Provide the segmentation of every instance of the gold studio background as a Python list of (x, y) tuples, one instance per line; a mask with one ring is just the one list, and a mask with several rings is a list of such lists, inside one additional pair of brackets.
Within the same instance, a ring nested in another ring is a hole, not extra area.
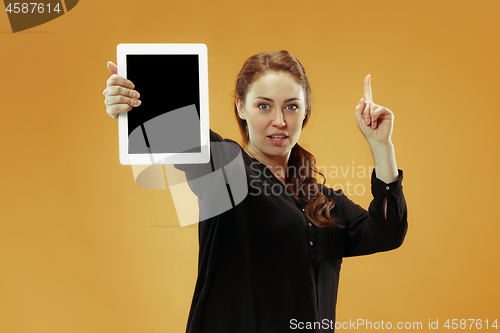
[[(108, 75), (106, 61), (116, 61), (116, 44), (138, 42), (163, 43), (204, 43), (208, 45), (211, 128), (225, 137), (241, 140), (231, 107), (235, 76), (246, 58), (260, 52), (286, 49), (295, 54), (308, 71), (313, 91), (313, 117), (298, 141), (315, 153), (319, 165), (330, 167), (370, 166), (372, 156), (354, 121), (354, 109), (363, 93), (363, 77), (371, 73), (374, 101), (390, 108), (395, 114), (394, 141), (399, 168), (405, 171), (404, 187), (409, 209), (409, 229), (404, 245), (396, 251), (343, 260), (337, 310), (338, 322), (361, 319), (376, 322), (423, 322), (439, 320), (440, 332), (446, 319), (500, 319), (499, 219), (497, 215), (500, 183), (499, 174), (498, 103), (500, 75), (500, 22), (498, 18), (499, 0), (458, 1), (316, 1), (278, 0), (223, 1), (110, 1), (82, 0), (70, 13), (35, 28), (12, 34), (6, 12), (0, 15), (1, 166), (0, 297), (0, 332), (134, 332), (184, 332), (197, 272), (197, 227), (180, 228), (169, 190), (143, 190), (134, 183), (131, 167), (118, 164), (118, 123), (106, 114), (102, 95)], [(363, 183), (367, 190), (361, 195), (352, 194), (351, 199), (366, 207), (370, 200), (369, 179), (349, 176), (328, 179), (329, 184)]]

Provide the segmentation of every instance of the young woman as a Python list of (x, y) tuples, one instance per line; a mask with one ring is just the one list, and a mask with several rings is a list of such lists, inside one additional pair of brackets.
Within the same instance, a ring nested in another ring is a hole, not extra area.
[[(289, 332), (299, 330), (319, 332), (334, 332), (335, 312), (340, 267), (343, 257), (363, 255), (397, 248), (402, 244), (407, 228), (407, 212), (401, 184), (403, 172), (397, 169), (391, 136), (394, 116), (390, 110), (373, 102), (371, 97), (370, 76), (365, 77), (364, 88), (365, 95), (356, 106), (356, 122), (371, 148), (375, 169), (371, 179), (373, 198), (368, 211), (353, 203), (340, 191), (335, 191), (318, 183), (314, 157), (296, 143), (311, 114), (311, 90), (307, 76), (300, 62), (285, 50), (252, 56), (246, 61), (237, 78), (235, 93), (235, 113), (246, 147), (241, 149), (250, 193), (235, 208), (199, 223), (199, 271), (186, 332), (226, 333)], [(116, 66), (109, 61), (108, 68), (112, 74), (104, 91), (107, 113), (114, 118), (140, 104), (132, 82), (116, 75)], [(235, 143), (211, 132), (211, 141)]]

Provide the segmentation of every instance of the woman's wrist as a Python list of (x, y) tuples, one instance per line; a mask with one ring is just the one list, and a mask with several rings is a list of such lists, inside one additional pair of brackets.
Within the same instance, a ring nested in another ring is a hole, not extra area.
[(394, 147), (391, 141), (387, 143), (375, 143), (369, 144), (372, 155), (376, 173), (376, 177), (386, 183), (392, 183), (398, 179), (398, 171), (395, 156)]

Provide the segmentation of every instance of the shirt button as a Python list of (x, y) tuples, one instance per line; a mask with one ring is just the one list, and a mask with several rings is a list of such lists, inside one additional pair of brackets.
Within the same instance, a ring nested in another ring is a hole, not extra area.
[(312, 227), (312, 223), (308, 222), (310, 223), (308, 223), (309, 227)]
[(388, 186), (386, 186), (386, 190), (390, 190), (390, 187)]
[(313, 243), (311, 240), (309, 243), (312, 247)]
[(305, 210), (303, 207), (302, 209), (303, 213)]

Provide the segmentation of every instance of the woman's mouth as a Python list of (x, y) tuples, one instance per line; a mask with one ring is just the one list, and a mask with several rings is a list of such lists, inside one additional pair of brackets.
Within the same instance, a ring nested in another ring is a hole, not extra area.
[(271, 135), (273, 136), (268, 136), (268, 137), (273, 144), (277, 146), (280, 146), (284, 144), (288, 137), (289, 136), (279, 135)]

